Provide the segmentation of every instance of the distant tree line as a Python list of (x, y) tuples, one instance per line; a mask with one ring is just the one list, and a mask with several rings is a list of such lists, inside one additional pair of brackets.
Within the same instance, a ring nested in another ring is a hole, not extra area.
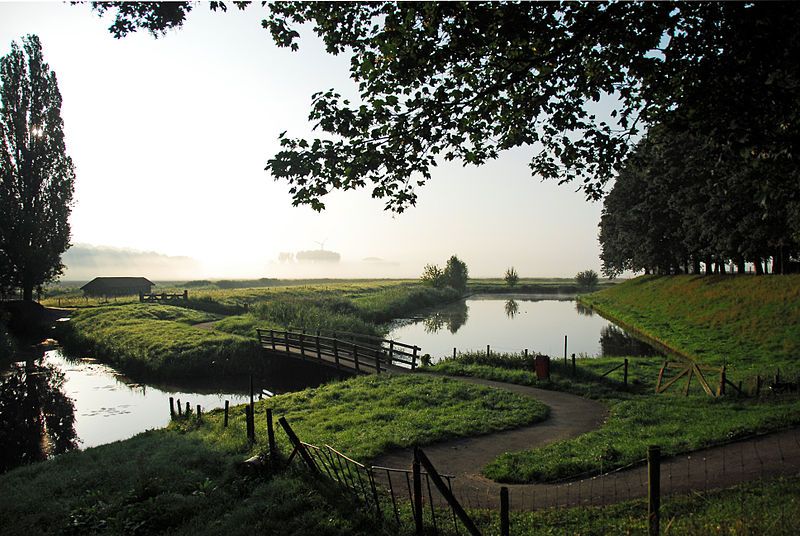
[(715, 139), (713, 133), (701, 135), (682, 128), (680, 120), (672, 124), (663, 124), (651, 129), (637, 146), (620, 173), (613, 188), (605, 199), (600, 225), (601, 256), (604, 274), (613, 277), (627, 270), (661, 274), (696, 273), (729, 273), (734, 266), (737, 273), (745, 273), (748, 263), (752, 263), (756, 274), (797, 271), (796, 260), (800, 251), (800, 176), (792, 158), (761, 158), (756, 154), (743, 155)]

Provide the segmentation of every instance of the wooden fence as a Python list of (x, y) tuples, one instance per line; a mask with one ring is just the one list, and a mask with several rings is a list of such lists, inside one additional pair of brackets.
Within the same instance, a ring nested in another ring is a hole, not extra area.
[(139, 301), (144, 303), (165, 302), (182, 300), (184, 301), (188, 300), (188, 290), (184, 290), (183, 293), (168, 293), (164, 292), (160, 293), (147, 293), (139, 292)]
[(389, 371), (400, 372), (414, 370), (419, 366), (419, 347), (376, 337), (340, 332), (330, 332), (330, 336), (323, 335), (321, 330), (311, 334), (293, 329), (277, 330), (257, 329), (258, 339), (262, 347), (275, 353), (284, 353), (286, 357), (317, 362), (340, 369), (352, 370), (359, 373), (373, 373), (378, 374)]

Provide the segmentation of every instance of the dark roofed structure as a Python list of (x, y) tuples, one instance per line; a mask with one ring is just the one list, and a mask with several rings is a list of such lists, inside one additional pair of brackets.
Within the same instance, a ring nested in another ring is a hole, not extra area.
[(140, 293), (150, 293), (154, 283), (143, 277), (97, 277), (81, 288), (86, 296), (113, 296), (136, 295)]

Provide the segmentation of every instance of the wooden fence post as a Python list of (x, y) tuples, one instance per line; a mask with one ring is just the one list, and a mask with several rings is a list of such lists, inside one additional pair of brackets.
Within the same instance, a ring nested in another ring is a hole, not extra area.
[(359, 364), (358, 353), (355, 343), (353, 343), (353, 347), (352, 349), (353, 353), (354, 365), (357, 372), (360, 372), (360, 368)]
[(725, 394), (725, 385), (727, 380), (726, 377), (726, 367), (724, 364), (720, 371), (720, 382), (718, 390), (718, 396), (724, 396)]
[(199, 404), (196, 405), (197, 415), (196, 415), (198, 422), (200, 419), (202, 414), (201, 411), (201, 405)]
[(273, 425), (273, 416), (271, 408), (267, 408), (266, 411), (267, 426), (268, 442), (268, 446), (270, 459), (270, 463), (273, 463), (277, 452), (276, 447)]
[(576, 357), (574, 353), (571, 355), (572, 365), (572, 376), (575, 377), (577, 372), (576, 367)]
[(487, 344), (486, 351), (486, 357), (489, 358), (490, 356), (490, 345)]
[(224, 421), (223, 423), (224, 427), (228, 427), (229, 413), (229, 401), (225, 399), (224, 410)]
[(527, 361), (528, 355), (528, 350), (526, 347), (524, 350), (524, 357)]
[(183, 416), (182, 415), (182, 405), (180, 399), (178, 399), (177, 402), (177, 412), (179, 417)]
[(187, 400), (185, 408), (185, 415), (188, 417), (190, 413), (190, 404)]
[(422, 489), (420, 465), (417, 446), (414, 449), (414, 459), (412, 464), (413, 486), (413, 511), (416, 533), (417, 536), (421, 536), (424, 534), (422, 508)]
[(457, 350), (455, 346), (453, 349), (453, 359), (455, 360), (456, 358)]
[(648, 447), (647, 455), (648, 467), (648, 527), (650, 536), (659, 536), (660, 512), (660, 447), (652, 445)]
[(322, 359), (321, 353), (320, 338), (319, 331), (318, 329), (315, 341), (315, 345), (317, 357), (317, 359), (321, 361)]
[(246, 422), (246, 431), (248, 440), (251, 444), (255, 442), (255, 434), (254, 423), (253, 408), (249, 405), (245, 406)]
[(567, 365), (567, 335), (565, 335), (564, 338), (564, 362), (565, 368)]
[(305, 357), (304, 340), (305, 334), (303, 333), (305, 332), (301, 333), (299, 337), (301, 357), (304, 361)]
[(628, 360), (626, 357), (624, 360), (623, 376), (624, 382), (624, 384), (627, 388), (628, 382)]
[(502, 486), (500, 489), (500, 522), (501, 536), (510, 536), (509, 502), (509, 492), (508, 487)]
[(289, 335), (288, 330), (284, 330), (285, 340), (285, 350), (287, 357), (291, 357), (289, 343)]
[(412, 372), (416, 367), (417, 353), (420, 348), (414, 345), (413, 349), (412, 362), (411, 366)]
[(170, 418), (172, 421), (175, 417), (174, 399), (173, 397), (169, 397), (170, 413)]
[(270, 335), (272, 350), (276, 350), (276, 348), (274, 330), (270, 329)]

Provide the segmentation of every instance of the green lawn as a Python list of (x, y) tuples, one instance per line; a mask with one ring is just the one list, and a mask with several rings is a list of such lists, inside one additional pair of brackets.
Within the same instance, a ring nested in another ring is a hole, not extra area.
[[(168, 428), (146, 432), (131, 439), (59, 456), (53, 460), (15, 469), (0, 477), (0, 534), (78, 534), (93, 533), (250, 534), (262, 532), (277, 534), (375, 534), (377, 530), (368, 517), (353, 511), (353, 505), (332, 493), (324, 484), (314, 483), (296, 472), (270, 478), (253, 478), (237, 472), (235, 465), (255, 452), (266, 450), (265, 407), (273, 407), (276, 417), (285, 415), (302, 440), (316, 444), (328, 443), (363, 461), (390, 448), (429, 443), (452, 437), (478, 434), (527, 424), (545, 418), (548, 409), (536, 401), (503, 391), (439, 378), (383, 375), (364, 376), (258, 402), (256, 408), (257, 445), (251, 447), (246, 439), (242, 405), (232, 409), (229, 427), (223, 427), (221, 410), (204, 414), (200, 423), (193, 417), (173, 422)], [(279, 447), (288, 454), (288, 439), (278, 429)]]
[(748, 378), (757, 374), (773, 375), (778, 367), (792, 377), (800, 371), (800, 275), (764, 276), (643, 276), (581, 298), (582, 302), (603, 314), (632, 328), (701, 363), (715, 365), (727, 364), (732, 378)]

